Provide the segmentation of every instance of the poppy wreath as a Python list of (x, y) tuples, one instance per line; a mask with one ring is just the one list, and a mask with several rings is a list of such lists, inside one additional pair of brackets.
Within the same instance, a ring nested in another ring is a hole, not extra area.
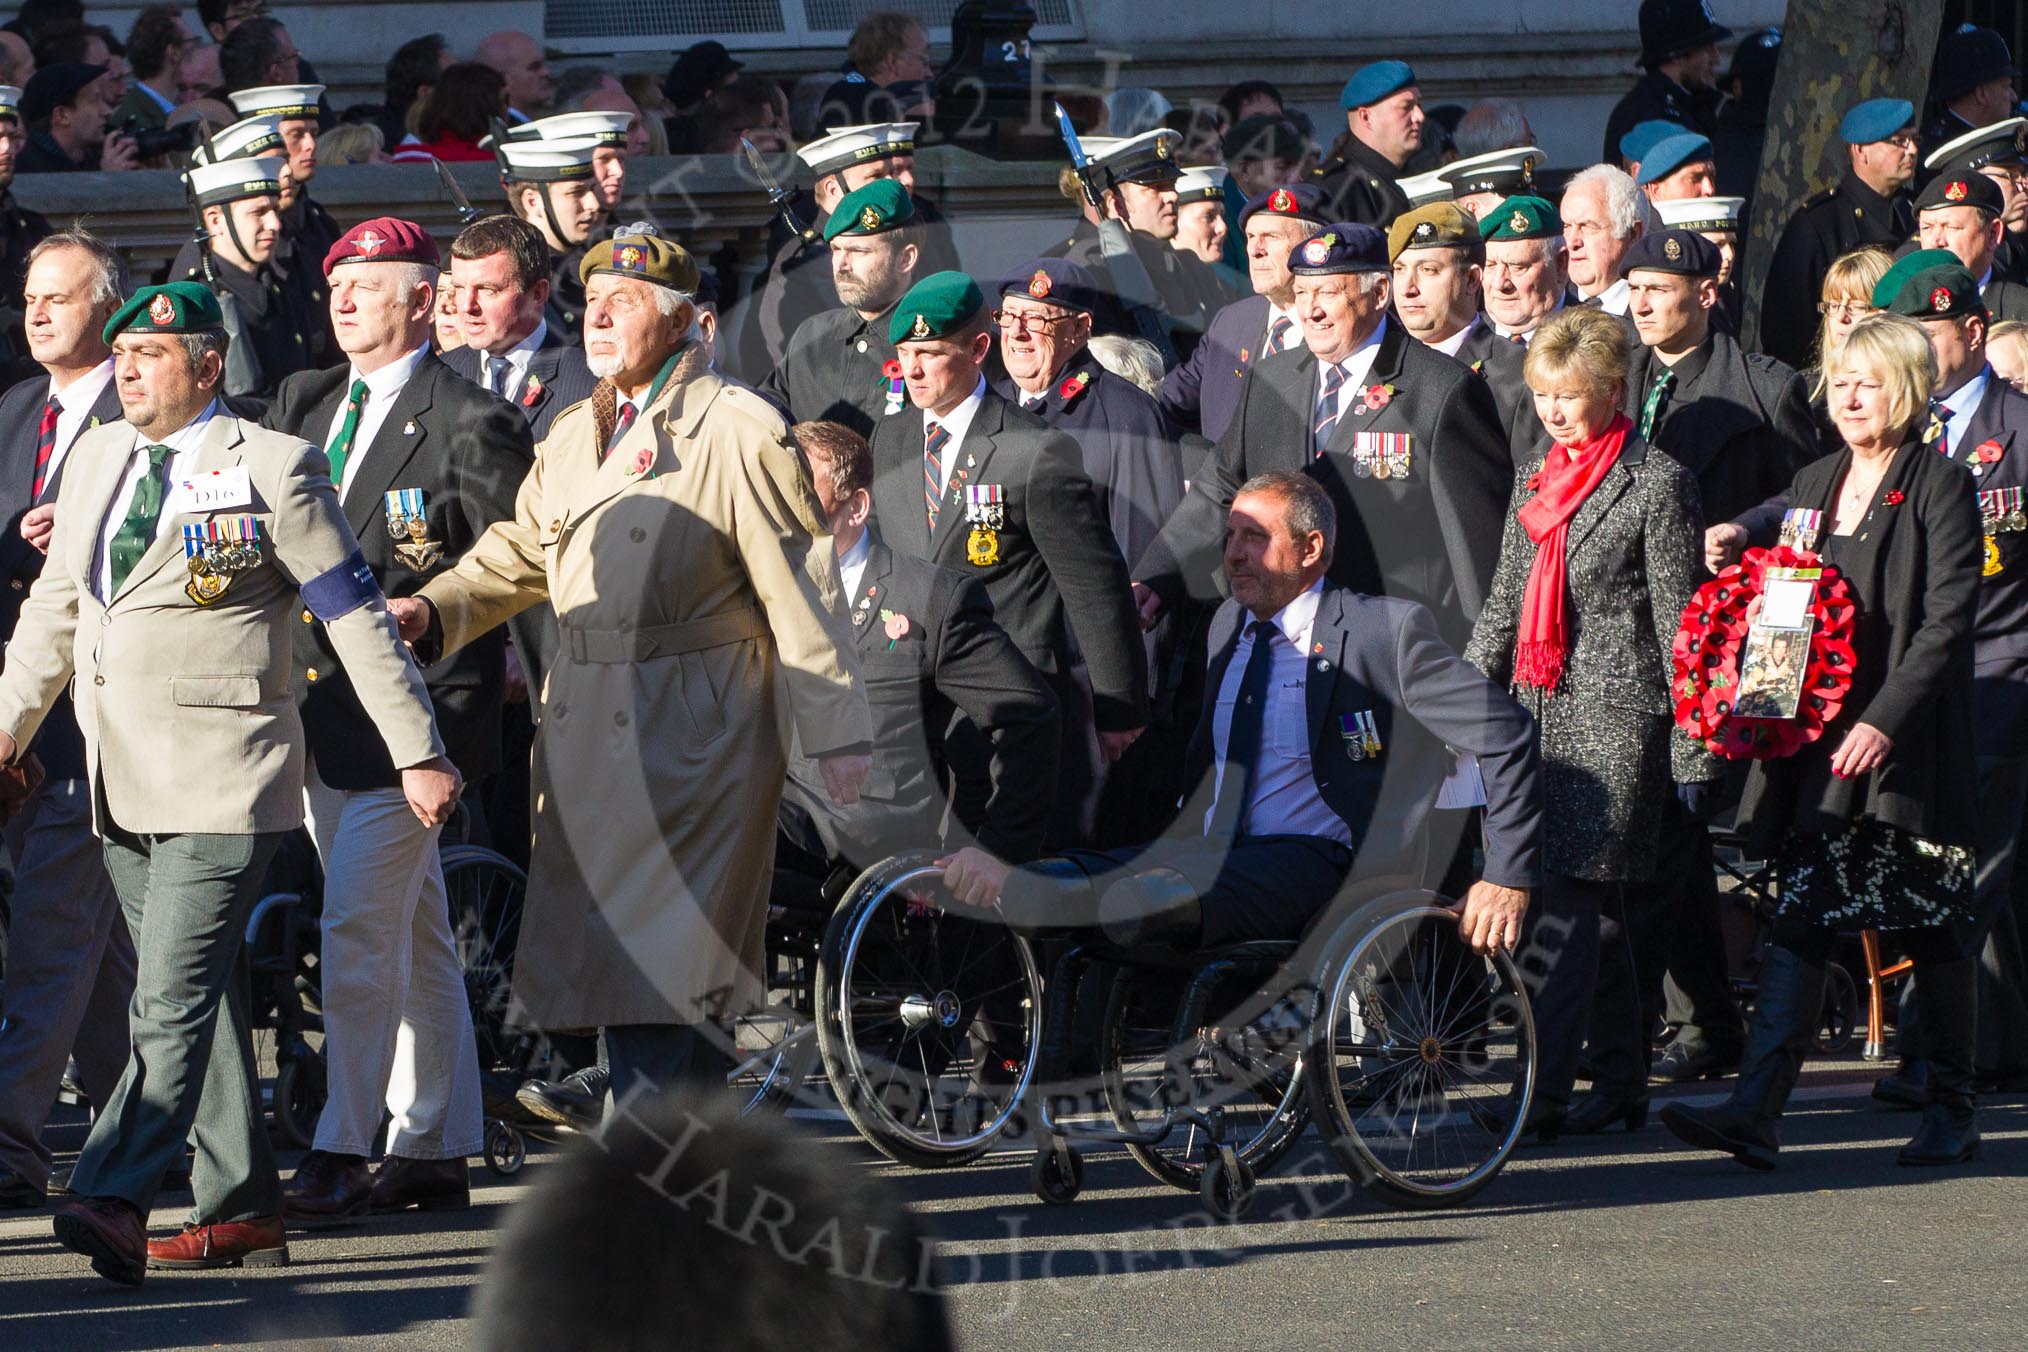
[[(1674, 671), (1672, 686), (1675, 723), (1712, 753), (1731, 759), (1781, 759), (1819, 738), (1839, 713), (1852, 684), (1855, 659), (1853, 632), (1857, 607), (1849, 583), (1835, 566), (1823, 564), (1816, 554), (1783, 546), (1747, 549), (1742, 559), (1702, 585), (1685, 608), (1673, 645)], [(1793, 719), (1734, 718), (1731, 713), (1751, 607), (1763, 594), (1768, 569), (1822, 567), (1812, 602), (1813, 628), (1798, 713)]]

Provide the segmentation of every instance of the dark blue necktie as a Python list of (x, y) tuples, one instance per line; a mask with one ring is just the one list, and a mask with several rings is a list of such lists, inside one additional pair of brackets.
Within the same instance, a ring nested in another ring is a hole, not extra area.
[(1273, 661), (1273, 642), (1279, 631), (1270, 621), (1256, 621), (1247, 629), (1254, 643), (1231, 714), (1226, 743), (1225, 766), (1207, 835), (1231, 839), (1239, 834), (1258, 770)]

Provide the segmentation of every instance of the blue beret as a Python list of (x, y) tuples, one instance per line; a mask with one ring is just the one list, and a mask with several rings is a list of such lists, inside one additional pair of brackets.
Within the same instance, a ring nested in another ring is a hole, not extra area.
[(1096, 313), (1100, 302), (1099, 286), (1093, 274), (1078, 263), (1059, 257), (1042, 257), (1016, 266), (1003, 275), (997, 287), (998, 295), (1021, 294), (1035, 300), (1087, 313)]
[(1668, 138), (1686, 133), (1688, 128), (1678, 123), (1662, 119), (1651, 119), (1637, 124), (1622, 136), (1618, 147), (1623, 159), (1630, 162), (1641, 162), (1647, 158), (1647, 154), (1655, 145)]
[(1915, 119), (1914, 104), (1904, 99), (1878, 98), (1862, 102), (1849, 109), (1838, 125), (1838, 135), (1847, 145), (1864, 145), (1884, 141), (1904, 128), (1912, 125)]
[(1640, 161), (1639, 185), (1647, 185), (1657, 182), (1687, 165), (1713, 159), (1711, 140), (1701, 134), (1685, 132), (1674, 135), (1655, 144)]
[(1385, 235), (1376, 227), (1360, 223), (1337, 223), (1330, 226), (1322, 233), (1294, 246), (1289, 255), (1289, 268), (1293, 274), (1313, 276), (1377, 272), (1386, 273), (1391, 270)]
[(1239, 224), (1242, 231), (1253, 216), (1260, 213), (1322, 225), (1329, 224), (1326, 195), (1322, 189), (1313, 183), (1301, 183), (1269, 189), (1249, 200), (1239, 214)]
[(1685, 276), (1715, 279), (1721, 271), (1722, 259), (1718, 247), (1701, 234), (1683, 229), (1670, 229), (1644, 235), (1631, 245), (1621, 262), (1622, 276), (1641, 269)]
[(1341, 108), (1351, 110), (1376, 103), (1407, 87), (1417, 84), (1415, 72), (1407, 63), (1397, 60), (1383, 60), (1368, 64), (1355, 72), (1345, 85), (1341, 94)]

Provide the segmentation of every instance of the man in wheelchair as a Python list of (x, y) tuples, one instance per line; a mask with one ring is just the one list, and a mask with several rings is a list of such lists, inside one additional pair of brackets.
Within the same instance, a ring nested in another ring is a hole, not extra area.
[(1275, 471), (1244, 483), (1229, 512), (1224, 559), (1231, 597), (1216, 614), (1209, 637), (1208, 700), (1191, 745), (1188, 782), (1198, 785), (1171, 834), (1139, 849), (1076, 853), (1019, 867), (975, 845), (940, 860), (951, 896), (964, 905), (995, 908), (1016, 929), (1095, 929), (1114, 942), (1208, 949), (1254, 940), (1296, 938), (1339, 891), (1358, 859), (1361, 876), (1422, 874), (1416, 857), (1425, 820), (1461, 752), (1475, 757), (1485, 792), (1483, 873), (1458, 906), (1463, 936), (1481, 953), (1514, 948), (1540, 867), (1537, 729), (1526, 711), (1442, 642), (1430, 613), (1418, 604), (1357, 594), (1325, 581), (1337, 533), (1334, 509), (1324, 491), (1305, 474)]

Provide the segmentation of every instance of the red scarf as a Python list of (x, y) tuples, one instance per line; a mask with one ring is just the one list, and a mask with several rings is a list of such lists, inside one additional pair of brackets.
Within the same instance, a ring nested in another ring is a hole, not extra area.
[(1566, 617), (1566, 547), (1569, 522), (1617, 461), (1632, 423), (1625, 414), (1618, 414), (1601, 434), (1571, 450), (1554, 445), (1531, 483), (1537, 493), (1517, 511), (1518, 520), (1537, 548), (1523, 599), (1517, 635), (1514, 669), (1516, 683), (1552, 692), (1561, 678), (1569, 644)]

